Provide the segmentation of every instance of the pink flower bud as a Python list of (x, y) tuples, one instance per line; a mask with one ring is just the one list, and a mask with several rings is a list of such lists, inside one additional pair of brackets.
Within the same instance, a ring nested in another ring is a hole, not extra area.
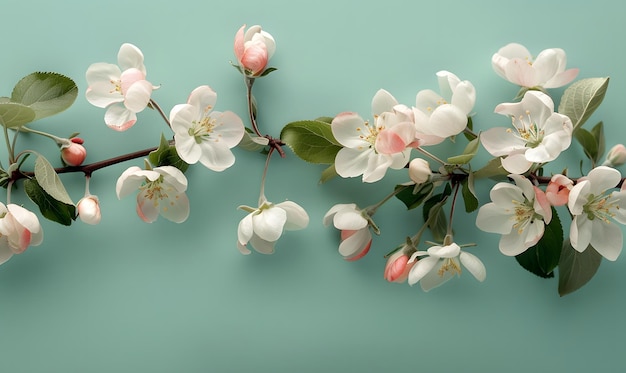
[(607, 155), (606, 159), (603, 165), (607, 166), (614, 167), (620, 166), (626, 163), (626, 147), (622, 144), (617, 144), (611, 148)]
[(239, 63), (246, 73), (253, 76), (260, 76), (264, 71), (268, 62), (275, 50), (275, 42), (272, 36), (268, 33), (262, 30), (261, 26), (256, 25), (251, 27), (244, 34), (245, 24), (236, 33), (234, 45), (234, 51)]
[[(368, 253), (371, 246), (372, 241), (371, 237), (362, 245), (361, 245), (355, 253), (355, 254), (349, 257), (344, 257), (345, 260), (350, 261), (355, 261), (360, 259)], [(341, 230), (341, 240), (343, 241), (354, 235), (359, 230)], [(367, 227), (364, 229), (368, 229)]]
[(87, 155), (87, 151), (83, 145), (83, 140), (79, 138), (72, 138), (68, 143), (61, 146), (61, 156), (63, 160), (67, 165), (74, 166), (80, 166), (84, 161)]
[(573, 186), (573, 181), (561, 174), (557, 174), (552, 176), (551, 180), (547, 186), (545, 195), (550, 204), (554, 206), (561, 206), (567, 204), (570, 191)]
[(417, 184), (421, 184), (429, 180), (432, 173), (429, 163), (425, 160), (420, 158), (414, 158), (409, 164), (409, 178)]
[(89, 195), (84, 197), (79, 201), (77, 205), (77, 209), (78, 215), (83, 222), (88, 224), (95, 225), (99, 223), (101, 219), (101, 214), (99, 202), (98, 197), (93, 195)]
[(407, 280), (409, 272), (413, 266), (417, 263), (417, 260), (409, 264), (409, 256), (402, 250), (398, 250), (389, 257), (386, 264), (384, 273), (384, 277), (387, 281), (392, 282), (401, 283)]

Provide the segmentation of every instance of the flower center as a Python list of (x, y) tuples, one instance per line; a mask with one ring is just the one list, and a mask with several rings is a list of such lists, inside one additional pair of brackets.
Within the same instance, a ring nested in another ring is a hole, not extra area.
[[(367, 120), (365, 123), (365, 128), (357, 127), (356, 130), (360, 132), (359, 138), (364, 140), (369, 143), (369, 148), (374, 148), (375, 150), (374, 144), (375, 146), (376, 139), (379, 133), (385, 129), (385, 125), (371, 125)], [(378, 116), (375, 116), (375, 122), (377, 122)], [(363, 147), (359, 147), (360, 149)]]
[(522, 202), (514, 200), (512, 201), (515, 206), (514, 209), (514, 214), (512, 215), (512, 219), (515, 220), (515, 225), (514, 223), (513, 228), (517, 230), (518, 234), (521, 234), (526, 228), (530, 224), (534, 224), (534, 220), (538, 219), (542, 219), (541, 215), (536, 213), (532, 204), (529, 200), (526, 199)]
[[(527, 147), (534, 148), (541, 144), (545, 135), (545, 131), (537, 125), (537, 123), (533, 121), (530, 111), (526, 109), (526, 118), (522, 114), (518, 117), (512, 116), (512, 125), (518, 133), (513, 135), (525, 142)], [(514, 132), (510, 129), (506, 131), (510, 133)]]
[(167, 192), (173, 188), (165, 188), (162, 182), (164, 177), (160, 176), (157, 180), (152, 181), (148, 181), (140, 187), (140, 190), (145, 191), (145, 198), (152, 200), (156, 203), (160, 200), (168, 198)]
[(446, 272), (450, 271), (459, 275), (461, 274), (461, 268), (453, 258), (445, 258), (443, 263), (439, 269), (437, 274), (441, 277), (443, 277), (444, 276)]
[[(201, 142), (212, 138), (216, 142), (218, 142), (222, 134), (218, 134), (217, 137), (213, 136), (212, 135), (216, 126), (218, 125), (216, 119), (209, 116), (203, 116), (201, 120), (199, 121), (194, 120), (192, 123), (192, 127), (188, 130), (189, 135), (195, 139), (196, 143), (200, 144)], [(210, 110), (210, 107), (207, 107), (206, 111)]]
[(619, 198), (613, 198), (612, 193), (607, 196), (603, 194), (597, 196), (591, 195), (588, 197), (588, 201), (583, 207), (583, 211), (587, 216), (589, 220), (593, 220), (596, 218), (600, 219), (606, 223), (610, 223), (609, 218), (613, 218), (615, 214), (614, 210), (619, 209), (619, 204), (618, 206)]
[(122, 90), (122, 85), (121, 80), (110, 80), (110, 82), (113, 86), (113, 89), (108, 92), (110, 93), (114, 93), (116, 92), (120, 94), (121, 95), (123, 95)]

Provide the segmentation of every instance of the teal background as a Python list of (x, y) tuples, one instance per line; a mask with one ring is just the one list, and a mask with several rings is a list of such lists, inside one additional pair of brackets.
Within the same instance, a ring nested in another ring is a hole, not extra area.
[[(487, 280), (481, 285), (468, 274), (428, 293), (407, 285), (389, 284), (383, 278), (384, 254), (419, 229), (421, 210), (406, 211), (398, 200), (391, 201), (374, 216), (382, 231), (365, 259), (351, 264), (337, 254), (338, 234), (320, 222), (331, 205), (353, 201), (363, 206), (375, 203), (406, 177), (401, 171), (372, 186), (355, 179), (317, 183), (322, 166), (305, 164), (287, 149), (288, 157), (271, 161), (265, 195), (275, 203), (289, 198), (306, 208), (312, 221), (306, 230), (284, 234), (273, 256), (241, 256), (235, 245), (237, 223), (246, 214), (235, 207), (256, 204), (264, 156), (236, 149), (236, 166), (218, 174), (197, 165), (188, 170), (191, 216), (181, 226), (162, 219), (147, 225), (136, 216), (133, 196), (120, 201), (115, 196), (115, 179), (130, 165), (142, 165), (141, 159), (94, 173), (91, 190), (102, 201), (102, 223), (91, 227), (79, 221), (69, 228), (42, 220), (46, 240), (0, 267), (0, 371), (7, 372), (557, 372), (618, 371), (624, 367), (626, 288), (625, 259), (603, 263), (597, 276), (578, 292), (559, 298), (556, 281), (536, 278), (497, 251), (498, 236), (479, 232), (474, 226), (475, 214), (455, 214), (455, 229), (460, 243), (478, 242), (474, 251), (487, 265)], [(120, 44), (131, 41), (143, 51), (150, 81), (162, 87), (152, 96), (167, 112), (199, 85), (208, 84), (218, 92), (217, 110), (231, 110), (246, 118), (244, 85), (240, 75), (231, 67), (233, 35), (242, 24), (260, 24), (276, 38), (278, 49), (270, 64), (280, 69), (255, 85), (260, 127), (276, 137), (286, 122), (355, 110), (368, 118), (371, 99), (378, 88), (388, 89), (399, 101), (411, 105), (418, 90), (437, 87), (435, 73), (444, 68), (473, 83), (478, 93), (474, 121), (477, 130), (508, 123), (492, 111), (496, 104), (512, 100), (518, 89), (493, 73), (490, 56), (508, 42), (521, 42), (534, 53), (555, 46), (567, 50), (568, 66), (581, 68), (579, 78), (611, 76), (607, 98), (589, 122), (604, 121), (609, 145), (624, 141), (623, 98), (626, 94), (624, 2), (611, 1), (437, 2), (288, 1), (56, 1), (3, 0), (3, 45), (0, 61), (0, 95), (9, 95), (14, 83), (33, 71), (54, 71), (73, 77), (80, 89), (78, 100), (69, 110), (32, 126), (66, 136), (77, 130), (86, 141), (89, 162), (156, 145), (167, 128), (154, 110), (142, 112), (136, 125), (124, 134), (109, 130), (103, 123), (104, 110), (89, 105), (84, 97), (86, 68), (93, 62), (115, 62)], [(35, 147), (55, 159), (56, 148), (52, 142), (24, 136), (19, 145)], [(75, 201), (82, 196), (84, 186), (81, 174), (62, 176)], [(11, 201), (36, 209), (19, 189)], [(574, 166), (583, 152), (575, 145), (567, 153)], [(478, 184), (480, 201), (486, 203), (490, 183)]]

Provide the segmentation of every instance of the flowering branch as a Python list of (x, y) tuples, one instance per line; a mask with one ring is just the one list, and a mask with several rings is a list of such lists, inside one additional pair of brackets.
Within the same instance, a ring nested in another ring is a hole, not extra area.
[[(6, 204), (0, 203), (0, 264), (31, 246), (42, 244), (43, 233), (37, 214), (10, 202), (12, 186), (19, 182), (44, 218), (69, 226), (77, 217), (89, 225), (101, 222), (100, 200), (89, 192), (93, 171), (144, 157), (143, 168), (133, 164), (121, 173), (114, 186), (118, 199), (135, 193), (139, 219), (152, 223), (160, 216), (178, 224), (188, 219), (191, 203), (187, 196), (186, 168), (199, 163), (212, 172), (221, 172), (235, 165), (234, 146), (261, 152), (265, 156), (257, 205), (238, 207), (247, 213), (238, 224), (236, 245), (242, 254), (274, 252), (278, 240), (286, 231), (304, 229), (310, 222), (305, 209), (289, 199), (275, 204), (266, 198), (266, 181), (273, 152), (286, 158), (285, 145), (306, 162), (326, 165), (319, 180), (323, 183), (333, 178), (360, 178), (363, 183), (377, 183), (393, 172), (405, 173), (406, 181), (398, 184), (381, 200), (363, 209), (351, 202), (330, 206), (321, 223), (339, 230), (338, 254), (349, 262), (365, 257), (374, 244), (373, 234), (383, 234), (373, 218), (377, 211), (395, 197), (409, 210), (420, 208), (423, 222), (417, 232), (410, 232), (402, 244), (387, 253), (384, 277), (391, 282), (419, 283), (426, 292), (468, 271), (478, 282), (486, 280), (486, 268), (478, 257), (463, 250), (471, 244), (457, 244), (464, 232), (453, 224), (463, 205), (467, 214), (476, 213), (476, 228), (501, 236), (497, 249), (534, 274), (548, 279), (558, 273), (560, 296), (576, 290), (592, 279), (602, 258), (615, 262), (622, 252), (623, 234), (614, 222), (626, 224), (626, 187), (618, 167), (626, 162), (626, 147), (616, 143), (607, 153), (603, 122), (590, 128), (582, 127), (604, 100), (609, 78), (576, 79), (580, 70), (566, 67), (566, 52), (557, 48), (546, 49), (534, 57), (522, 44), (510, 43), (493, 54), (490, 64), (497, 75), (520, 87), (517, 98), (498, 104), (493, 112), (507, 118), (503, 126), (477, 129), (473, 116), (477, 93), (473, 84), (446, 70), (435, 73), (439, 90), (419, 89), (412, 104), (403, 104), (383, 88), (373, 94), (370, 119), (352, 111), (287, 123), (276, 138), (262, 131), (257, 120), (257, 106), (252, 90), (256, 81), (276, 70), (267, 64), (277, 48), (274, 37), (257, 25), (247, 28), (244, 24), (234, 35), (235, 68), (243, 75), (250, 129), (234, 111), (216, 111), (217, 94), (209, 85), (200, 85), (189, 94), (186, 102), (173, 105), (168, 115), (151, 96), (160, 88), (149, 81), (142, 51), (128, 42), (118, 50), (117, 63), (94, 63), (87, 68), (87, 102), (104, 109), (104, 123), (113, 130), (123, 132), (137, 124), (139, 114), (148, 107), (157, 111), (173, 137), (162, 133), (159, 145), (83, 165), (88, 151), (76, 132), (67, 138), (28, 127), (29, 123), (59, 113), (72, 105), (79, 91), (72, 79), (55, 73), (33, 73), (19, 81), (9, 97), (0, 100), (0, 119), (7, 149), (7, 168), (0, 164), (0, 184), (8, 189)], [(52, 139), (58, 147), (63, 166), (55, 166), (36, 150), (17, 148), (17, 137), (23, 132)], [(592, 166), (573, 180), (553, 163), (577, 141)], [(75, 171), (85, 174), (85, 193), (76, 205), (58, 175)], [(474, 182), (477, 178), (494, 180), (487, 204), (478, 200)], [(441, 158), (429, 149), (452, 139), (465, 147)], [(486, 164), (477, 166), (474, 158), (482, 146), (492, 157)], [(567, 86), (556, 108), (550, 90)], [(32, 170), (24, 160), (35, 158)], [(569, 214), (558, 213), (562, 205)]]

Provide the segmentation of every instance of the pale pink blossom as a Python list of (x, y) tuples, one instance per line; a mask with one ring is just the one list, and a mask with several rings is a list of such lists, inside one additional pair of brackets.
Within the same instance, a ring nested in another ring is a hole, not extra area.
[(502, 234), (498, 247), (502, 253), (509, 256), (517, 256), (538, 243), (545, 231), (545, 225), (551, 221), (552, 211), (544, 192), (533, 185), (526, 177), (510, 173), (509, 177), (515, 181), (515, 185), (507, 182), (497, 183), (490, 191), (491, 202), (484, 205), (479, 209), (476, 221), (477, 227), (486, 232)]
[(150, 101), (152, 92), (155, 88), (146, 78), (146, 70), (143, 63), (144, 57), (139, 48), (126, 42), (120, 48), (118, 55), (118, 65), (106, 63), (94, 63), (87, 69), (86, 78), (88, 86), (86, 93), (86, 98), (92, 105), (103, 108), (107, 108), (105, 115), (105, 124), (116, 131), (125, 131), (134, 125), (137, 119), (136, 113), (143, 111)]
[(178, 223), (184, 222), (188, 217), (190, 208), (188, 199), (185, 193), (187, 186), (187, 179), (180, 170), (172, 166), (163, 166), (152, 169), (144, 170), (136, 166), (131, 166), (121, 174), (116, 183), (116, 192), (119, 199), (133, 192), (138, 190), (136, 211), (139, 217), (147, 223), (152, 223), (157, 219), (159, 214), (171, 221)]
[(358, 208), (355, 203), (349, 204), (338, 204), (333, 206), (325, 215), (323, 219), (323, 225), (328, 226), (332, 223), (336, 229), (340, 230), (341, 234), (341, 241), (338, 251), (347, 261), (354, 261), (363, 257), (368, 253), (372, 243), (372, 237), (370, 227), (377, 231), (377, 229), (367, 212)]
[(566, 69), (566, 55), (563, 49), (557, 48), (552, 48), (541, 51), (534, 59), (527, 48), (520, 44), (516, 43), (510, 43), (503, 47), (496, 53), (492, 57), (492, 66), (496, 73), (510, 82), (522, 87), (539, 89), (546, 88), (557, 88), (566, 85), (575, 79), (578, 74), (579, 68)]
[(309, 224), (309, 217), (305, 210), (299, 205), (292, 201), (285, 201), (275, 204), (270, 202), (263, 196), (257, 208), (246, 206), (239, 206), (239, 208), (249, 213), (239, 222), (237, 233), (238, 237), (237, 242), (237, 246), (242, 254), (247, 255), (251, 253), (248, 244), (259, 253), (266, 254), (273, 254), (275, 245), (285, 230), (297, 230), (304, 229)]
[(375, 95), (372, 101), (373, 123), (365, 122), (357, 113), (347, 112), (338, 115), (332, 120), (331, 129), (334, 136), (343, 147), (337, 154), (335, 160), (335, 167), (338, 174), (344, 178), (362, 176), (363, 182), (375, 182), (383, 178), (388, 168), (401, 169), (408, 163), (411, 149), (415, 139), (415, 128), (411, 118), (402, 111), (393, 110), (398, 103), (389, 92), (381, 89)]
[(19, 254), (23, 252), (30, 246), (36, 246), (41, 244), (43, 240), (43, 231), (36, 214), (18, 205), (9, 203), (6, 206), (0, 202), (0, 265), (10, 259), (13, 254)]
[(235, 158), (231, 149), (237, 145), (243, 137), (245, 130), (242, 120), (234, 113), (230, 111), (221, 112), (213, 111), (218, 95), (208, 86), (200, 86), (192, 91), (186, 104), (180, 104), (173, 107), (170, 114), (171, 127), (174, 132), (176, 150), (181, 159), (190, 164), (201, 163), (206, 167), (214, 171), (223, 171), (234, 164)]
[(495, 157), (503, 157), (501, 162), (504, 169), (511, 173), (522, 174), (529, 170), (533, 164), (541, 164), (555, 160), (561, 152), (570, 146), (573, 132), (573, 124), (568, 116), (554, 112), (554, 103), (548, 95), (538, 91), (527, 91), (520, 102), (499, 104), (494, 112), (511, 117), (511, 127), (495, 127), (483, 132), (480, 137), (481, 142), (487, 151)]
[(462, 250), (458, 244), (453, 242), (443, 246), (436, 245), (431, 247), (426, 251), (418, 251), (412, 255), (411, 261), (417, 261), (409, 271), (408, 280), (409, 285), (413, 285), (419, 282), (422, 289), (426, 292), (443, 284), (451, 279), (455, 276), (460, 276), (462, 269), (461, 264), (480, 282), (484, 281), (486, 277), (486, 270), (484, 265), (481, 260), (474, 255)]
[(609, 192), (609, 190), (617, 187), (621, 180), (621, 173), (615, 169), (605, 166), (599, 166), (590, 171), (586, 177), (579, 179), (577, 183), (569, 193), (568, 206), (570, 212), (574, 217), (571, 225), (569, 238), (573, 248), (580, 252), (586, 250), (590, 245), (599, 253), (608, 260), (615, 261), (622, 251), (623, 237), (621, 229), (613, 221), (626, 225), (626, 190), (622, 189)]

